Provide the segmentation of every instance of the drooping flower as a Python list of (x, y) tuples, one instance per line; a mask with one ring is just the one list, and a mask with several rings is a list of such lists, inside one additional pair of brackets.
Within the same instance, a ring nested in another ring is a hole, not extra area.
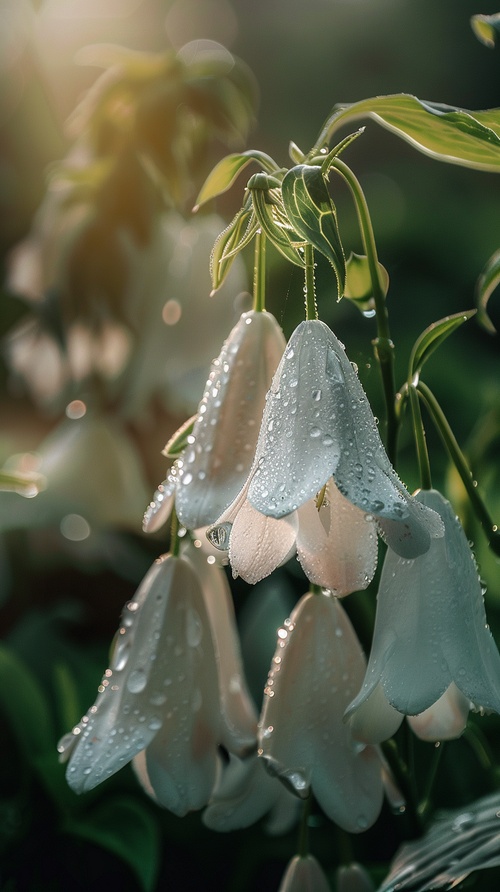
[(227, 832), (251, 826), (266, 815), (266, 830), (272, 834), (282, 834), (288, 832), (297, 820), (299, 801), (275, 778), (270, 776), (264, 769), (262, 762), (255, 751), (244, 759), (230, 754), (228, 763), (223, 767), (210, 800), (203, 814), (203, 823), (212, 830)]
[(276, 518), (289, 515), (308, 500), (315, 498), (331, 476), (342, 495), (367, 514), (375, 517), (381, 534), (397, 553), (405, 557), (413, 557), (428, 550), (432, 537), (442, 535), (442, 526), (435, 514), (411, 497), (393, 469), (383, 446), (371, 408), (356, 373), (339, 341), (325, 324), (316, 319), (301, 323), (292, 335), (273, 380), (266, 404), (248, 490), (248, 501), (261, 513)]
[(309, 581), (342, 596), (365, 588), (372, 580), (377, 565), (377, 536), (373, 518), (348, 501), (340, 492), (332, 479), (328, 481), (317, 499), (310, 499), (290, 514), (280, 518), (269, 517), (256, 510), (249, 501), (247, 496), (251, 475), (243, 490), (208, 532), (209, 540), (228, 550), (228, 557), (234, 574), (253, 584), (271, 573), (295, 553)]
[(180, 521), (186, 528), (194, 530), (207, 526), (215, 521), (233, 500), (244, 484), (252, 463), (267, 392), (273, 375), (284, 350), (285, 342), (281, 329), (272, 314), (252, 311), (243, 314), (225, 342), (218, 358), (214, 360), (187, 449), (176, 465), (176, 510)]
[(337, 872), (337, 892), (374, 892), (374, 887), (370, 877), (366, 870), (360, 864), (354, 863), (340, 867)]
[(279, 888), (279, 892), (330, 892), (330, 887), (326, 877), (318, 861), (312, 855), (300, 856), (296, 855), (289, 863), (283, 877)]
[[(227, 617), (228, 602), (224, 596), (208, 610), (204, 591), (191, 561), (181, 556), (165, 555), (156, 561), (142, 582), (133, 601), (126, 605), (112, 655), (110, 667), (104, 675), (96, 702), (79, 724), (58, 745), (63, 760), (69, 759), (66, 779), (76, 792), (84, 792), (93, 788), (141, 753), (144, 782), (162, 805), (179, 815), (204, 806), (210, 798), (220, 767), (219, 746), (241, 755), (255, 746), (255, 716), (239, 672), (240, 666), (231, 627), (232, 619)], [(207, 566), (207, 570), (219, 574), (218, 568)]]
[(270, 772), (278, 777), (300, 797), (306, 798), (311, 790), (325, 813), (348, 832), (360, 832), (373, 824), (379, 814), (382, 802), (382, 786), (381, 763), (377, 751), (371, 746), (359, 745), (352, 737), (349, 726), (342, 721), (346, 706), (361, 683), (365, 667), (364, 656), (352, 626), (337, 599), (329, 595), (309, 593), (300, 600), (289, 619), (278, 632), (278, 644), (265, 690), (265, 700), (259, 724), (259, 752)]
[(444, 537), (432, 540), (429, 551), (411, 560), (401, 558), (388, 548), (379, 588), (376, 619), (371, 653), (363, 685), (347, 711), (354, 735), (362, 741), (378, 742), (392, 735), (406, 715), (415, 717), (411, 721), (417, 734), (427, 739), (442, 739), (459, 736), (464, 729), (470, 707), (500, 712), (500, 656), (486, 621), (482, 588), (473, 556), (463, 529), (449, 502), (437, 490), (421, 491), (416, 498), (441, 516), (444, 526)]

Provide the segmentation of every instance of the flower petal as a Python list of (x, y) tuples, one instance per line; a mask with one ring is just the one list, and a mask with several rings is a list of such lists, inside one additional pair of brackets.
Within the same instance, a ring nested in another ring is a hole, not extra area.
[[(407, 538), (419, 534), (411, 553), (421, 553), (429, 547), (431, 533), (427, 528), (427, 510), (411, 509), (412, 499), (397, 476), (385, 452), (371, 408), (357, 375), (340, 342), (325, 324), (317, 320), (310, 320), (300, 324), (292, 335), (273, 380), (263, 417), (256, 453), (255, 467), (249, 490), (249, 501), (262, 513), (276, 517), (285, 516), (315, 496), (332, 474), (339, 490), (348, 500), (367, 513), (405, 523), (404, 550), (408, 554)], [(396, 547), (400, 538), (387, 532)]]
[(243, 314), (224, 344), (218, 358), (214, 361), (194, 426), (190, 445), (177, 465), (179, 480), (176, 501), (176, 510), (182, 524), (190, 530), (212, 524), (232, 501), (243, 485), (252, 464), (267, 391), (272, 377), (285, 347), (285, 341), (279, 325), (271, 314), (252, 311)]
[(349, 832), (359, 832), (371, 825), (379, 814), (382, 800), (381, 766), (375, 749), (355, 744), (343, 719), (344, 709), (361, 681), (365, 663), (359, 643), (347, 616), (336, 599), (323, 594), (307, 594), (300, 600), (291, 617), (278, 632), (278, 643), (266, 689), (264, 706), (259, 726), (259, 753), (265, 759), (268, 769), (275, 774), (299, 796), (307, 796), (311, 787), (320, 805), (329, 817)]
[(419, 715), (408, 717), (408, 721), (415, 734), (422, 740), (433, 742), (454, 739), (460, 737), (466, 727), (471, 704), (469, 700), (458, 689), (453, 682), (442, 696), (431, 706)]
[(67, 778), (70, 785), (77, 793), (90, 790), (118, 770), (143, 749), (148, 748), (148, 775), (158, 801), (178, 814), (205, 804), (214, 785), (217, 765), (219, 699), (216, 664), (208, 618), (198, 580), (190, 565), (184, 559), (166, 555), (153, 564), (132, 601), (125, 608), (109, 668), (106, 672), (96, 702), (73, 732), (71, 744), (67, 738), (60, 742), (60, 751), (70, 749)]
[(444, 524), (444, 537), (432, 539), (429, 551), (412, 560), (407, 560), (397, 556), (389, 549), (386, 556), (380, 582), (375, 626), (371, 653), (363, 687), (346, 713), (351, 716), (366, 702), (380, 682), (388, 702), (398, 711), (409, 716), (422, 713), (438, 701), (453, 681), (466, 698), (478, 706), (500, 712), (500, 656), (486, 622), (482, 591), (475, 563), (464, 532), (449, 503), (437, 492), (433, 490), (420, 492), (416, 498), (439, 514)]
[(296, 512), (285, 518), (277, 519), (263, 515), (254, 508), (249, 501), (245, 501), (239, 510), (231, 529), (229, 544), (229, 560), (234, 574), (240, 576), (246, 581), (253, 584), (257, 583), (290, 558), (295, 552), (295, 544), (298, 527), (298, 520)]
[(189, 543), (183, 550), (183, 555), (193, 566), (199, 578), (210, 623), (217, 662), (219, 681), (221, 734), (220, 741), (231, 754), (243, 755), (256, 746), (257, 713), (247, 687), (243, 666), (231, 592), (224, 571), (215, 565), (209, 563), (202, 551)]
[(315, 584), (332, 591), (338, 596), (343, 596), (355, 591), (365, 589), (372, 579), (377, 565), (377, 537), (374, 522), (371, 518), (343, 497), (331, 479), (327, 484), (323, 506), (318, 510), (313, 499), (298, 508), (299, 526), (297, 541), (297, 556), (308, 579)]
[(295, 856), (288, 865), (279, 888), (278, 892), (330, 892), (330, 886), (324, 873), (317, 860), (311, 855), (303, 856)]

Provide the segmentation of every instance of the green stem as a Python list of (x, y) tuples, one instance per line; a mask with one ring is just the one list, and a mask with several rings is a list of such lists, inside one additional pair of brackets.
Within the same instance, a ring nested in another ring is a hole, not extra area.
[(306, 857), (309, 853), (309, 818), (311, 810), (312, 797), (311, 793), (303, 802), (301, 819), (299, 828), (298, 849), (298, 855), (302, 858)]
[(426, 440), (425, 430), (422, 419), (418, 394), (415, 386), (410, 384), (408, 388), (412, 413), (413, 425), (419, 468), (421, 488), (427, 490), (432, 489), (432, 483), (429, 457)]
[(174, 557), (178, 557), (180, 553), (180, 546), (181, 540), (178, 534), (179, 528), (179, 523), (177, 515), (175, 509), (172, 512), (171, 520), (170, 539), (171, 537), (170, 546), (171, 553)]
[(417, 389), (427, 408), (446, 448), (460, 476), (474, 510), (483, 528), (491, 547), (495, 554), (500, 555), (500, 533), (497, 525), (493, 521), (478, 491), (476, 482), (473, 478), (467, 462), (452, 431), (445, 415), (434, 395), (427, 385), (419, 380)]
[(434, 751), (428, 775), (425, 793), (419, 805), (418, 810), (419, 814), (422, 819), (425, 819), (431, 807), (432, 803), (431, 793), (438, 770), (444, 748), (444, 743), (441, 742), (434, 745)]
[(265, 288), (266, 266), (266, 237), (262, 231), (258, 231), (255, 238), (254, 270), (253, 287), (253, 310), (257, 312), (263, 312), (265, 309)]
[(335, 157), (330, 168), (335, 170), (343, 177), (350, 189), (355, 203), (365, 253), (367, 257), (374, 299), (377, 329), (377, 337), (373, 343), (376, 357), (379, 363), (384, 391), (387, 425), (387, 450), (391, 462), (395, 464), (398, 427), (398, 420), (395, 407), (394, 358), (394, 345), (390, 336), (389, 322), (384, 291), (380, 282), (377, 249), (369, 209), (360, 183), (350, 168), (340, 159)]
[[(395, 781), (405, 801), (406, 806), (405, 811), (405, 816), (409, 832), (411, 836), (419, 836), (423, 831), (423, 827), (421, 817), (418, 812), (416, 802), (414, 778), (408, 768), (407, 764), (401, 757), (395, 740), (391, 739), (381, 744), (382, 751), (391, 771)], [(403, 734), (408, 735), (406, 722), (402, 730)]]
[(305, 311), (307, 320), (313, 320), (318, 319), (318, 314), (315, 290), (314, 263), (314, 251), (311, 244), (307, 243), (304, 250), (305, 268)]

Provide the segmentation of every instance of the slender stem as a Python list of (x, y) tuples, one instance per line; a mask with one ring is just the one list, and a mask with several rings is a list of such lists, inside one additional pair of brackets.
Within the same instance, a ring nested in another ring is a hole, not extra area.
[(418, 394), (415, 386), (412, 384), (408, 387), (412, 413), (413, 425), (419, 468), (421, 489), (432, 489), (432, 484), (429, 456), (427, 446), (425, 430), (422, 419)]
[(305, 268), (305, 307), (306, 319), (311, 320), (318, 319), (318, 314), (315, 290), (314, 261), (314, 251), (312, 245), (307, 243), (304, 250)]
[(255, 239), (254, 270), (253, 287), (253, 309), (257, 312), (263, 312), (265, 309), (265, 289), (266, 267), (266, 237), (262, 231), (257, 231)]
[(427, 385), (419, 380), (417, 389), (427, 408), (446, 448), (460, 476), (474, 510), (484, 530), (490, 545), (495, 554), (500, 555), (500, 532), (497, 525), (493, 521), (478, 491), (476, 482), (473, 478), (466, 460), (452, 431), (445, 415), (434, 395)]
[(375, 354), (380, 366), (386, 407), (387, 431), (387, 450), (391, 462), (395, 464), (398, 426), (398, 420), (395, 408), (394, 361), (394, 345), (390, 336), (389, 322), (384, 292), (379, 275), (377, 249), (369, 209), (360, 183), (350, 168), (337, 157), (332, 160), (331, 168), (337, 171), (344, 179), (350, 188), (356, 208), (365, 253), (366, 253), (372, 286), (377, 326), (377, 337), (373, 343)]
[[(423, 830), (421, 817), (418, 812), (416, 801), (414, 785), (412, 777), (407, 764), (401, 756), (395, 740), (391, 739), (381, 744), (382, 751), (397, 785), (403, 796), (406, 804), (405, 814), (409, 829), (413, 836), (420, 836)], [(403, 734), (409, 734), (404, 724), (402, 731)]]
[(444, 748), (444, 742), (435, 743), (433, 754), (433, 756), (427, 778), (426, 789), (423, 797), (418, 807), (418, 812), (422, 819), (425, 819), (432, 804), (432, 797), (431, 799), (432, 788), (436, 777)]
[(302, 858), (306, 857), (309, 853), (309, 818), (311, 810), (312, 797), (311, 793), (303, 802), (301, 818), (299, 827), (298, 848), (298, 855)]
[(171, 517), (171, 523), (170, 536), (171, 540), (170, 545), (170, 549), (173, 556), (178, 557), (180, 553), (180, 544), (181, 540), (178, 534), (179, 528), (179, 523), (177, 515), (175, 509), (173, 509)]

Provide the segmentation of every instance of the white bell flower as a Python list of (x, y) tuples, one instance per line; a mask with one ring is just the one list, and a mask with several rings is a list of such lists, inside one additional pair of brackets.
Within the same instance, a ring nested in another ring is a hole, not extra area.
[(259, 724), (259, 755), (263, 758), (270, 773), (277, 776), (299, 797), (305, 798), (312, 792), (325, 813), (348, 832), (360, 832), (373, 824), (381, 809), (383, 792), (381, 760), (375, 748), (358, 744), (352, 737), (350, 727), (342, 720), (346, 706), (361, 683), (365, 668), (365, 660), (354, 630), (338, 600), (330, 595), (309, 593), (301, 598), (290, 617), (278, 631), (278, 642), (265, 690), (265, 700)]
[(225, 342), (218, 358), (214, 360), (188, 446), (175, 468), (176, 490), (176, 511), (182, 525), (188, 529), (195, 530), (212, 524), (230, 504), (243, 486), (252, 464), (268, 388), (285, 347), (285, 340), (279, 325), (270, 313), (251, 311), (243, 314)]
[[(63, 761), (69, 758), (67, 781), (78, 794), (92, 789), (142, 752), (143, 781), (161, 804), (179, 816), (206, 805), (214, 788), (220, 767), (219, 745), (242, 756), (255, 746), (255, 718), (240, 671), (239, 653), (223, 587), (217, 582), (220, 598), (208, 609), (207, 596), (210, 586), (204, 590), (191, 561), (183, 556), (164, 555), (156, 561), (142, 582), (133, 601), (126, 605), (112, 655), (110, 667), (104, 675), (96, 702), (79, 724), (58, 745)], [(216, 574), (223, 573), (217, 567), (206, 567)]]
[(433, 539), (427, 552), (411, 560), (401, 558), (388, 548), (379, 587), (376, 619), (371, 653), (363, 685), (347, 711), (353, 733), (358, 739), (375, 743), (391, 737), (405, 715), (412, 716), (411, 723), (416, 733), (425, 739), (443, 739), (459, 736), (465, 727), (469, 707), (500, 713), (500, 656), (486, 621), (482, 588), (473, 555), (462, 527), (449, 502), (438, 491), (430, 490), (417, 494), (419, 502), (439, 513), (444, 525), (444, 537)]
[(342, 495), (368, 515), (375, 517), (381, 534), (396, 552), (405, 557), (413, 557), (426, 551), (433, 537), (442, 535), (442, 526), (437, 516), (409, 494), (391, 465), (382, 443), (371, 408), (357, 375), (341, 344), (326, 324), (316, 320), (301, 322), (291, 337), (273, 380), (266, 404), (248, 489), (248, 499), (252, 506), (266, 516), (280, 518), (290, 514), (307, 501), (316, 497), (331, 476)]
[(341, 596), (366, 588), (373, 578), (377, 562), (377, 535), (373, 519), (343, 497), (332, 479), (327, 482), (318, 499), (310, 499), (290, 514), (280, 518), (269, 517), (253, 508), (247, 496), (251, 475), (240, 494), (208, 532), (209, 540), (228, 552), (228, 557), (234, 574), (253, 584), (267, 576), (296, 553), (308, 580)]
[(318, 861), (311, 855), (300, 856), (296, 855), (289, 863), (281, 882), (278, 892), (330, 892), (330, 886), (324, 873)]

